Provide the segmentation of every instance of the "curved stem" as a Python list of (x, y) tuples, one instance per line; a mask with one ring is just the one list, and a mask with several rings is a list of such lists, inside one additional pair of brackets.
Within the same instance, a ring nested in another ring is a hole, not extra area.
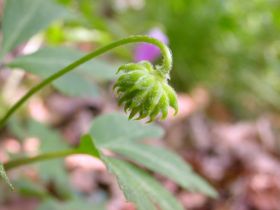
[(86, 62), (112, 49), (126, 44), (138, 42), (144, 42), (152, 44), (156, 46), (161, 50), (163, 57), (163, 61), (162, 66), (158, 69), (164, 74), (168, 74), (172, 67), (172, 56), (170, 51), (168, 47), (160, 41), (154, 38), (146, 36), (130, 36), (132, 37), (125, 38), (107, 45), (92, 52), (88, 54), (74, 62), (47, 78), (37, 85), (32, 88), (16, 103), (12, 106), (0, 121), (0, 129), (4, 125), (13, 113), (23, 104), (34, 94), (53, 81), (67, 73), (73, 70), (77, 67)]
[(32, 157), (26, 157), (13, 160), (10, 161), (4, 164), (4, 167), (6, 171), (10, 170), (16, 167), (29, 164), (40, 161), (48, 160), (52, 159), (59, 158), (74, 154), (84, 154), (76, 150), (63, 150), (65, 151), (61, 151), (46, 153), (42, 154)]

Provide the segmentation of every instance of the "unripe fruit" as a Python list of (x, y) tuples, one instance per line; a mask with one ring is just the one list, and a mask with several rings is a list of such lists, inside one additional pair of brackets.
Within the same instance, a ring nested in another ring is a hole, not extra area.
[(168, 77), (159, 70), (154, 68), (152, 64), (144, 61), (137, 63), (132, 63), (123, 65), (119, 68), (117, 73), (122, 73), (115, 83), (114, 88), (116, 91), (119, 105), (124, 105), (124, 110), (130, 113), (129, 118), (131, 119), (138, 115), (137, 120), (142, 119), (148, 117), (150, 118), (148, 122), (154, 121), (159, 114), (161, 114), (161, 119), (166, 119), (168, 112), (169, 105), (174, 109), (176, 114), (178, 110), (177, 97), (175, 92), (172, 87), (168, 83)]

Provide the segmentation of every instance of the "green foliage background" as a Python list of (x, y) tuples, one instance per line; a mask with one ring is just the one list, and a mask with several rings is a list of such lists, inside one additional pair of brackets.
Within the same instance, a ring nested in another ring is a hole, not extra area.
[[(142, 34), (154, 27), (160, 27), (167, 33), (174, 56), (174, 68), (172, 72), (172, 82), (178, 91), (189, 91), (198, 86), (206, 87), (214, 97), (220, 100), (227, 105), (237, 118), (252, 116), (264, 110), (270, 110), (279, 111), (279, 83), (277, 79), (279, 75), (279, 60), (280, 2), (275, 0), (256, 0), (248, 1), (234, 0), (230, 1), (212, 0), (169, 0), (165, 1), (155, 0), (145, 1), (144, 7), (140, 9), (129, 8), (124, 10), (118, 10), (114, 1), (69, 0), (63, 2), (70, 6), (76, 5), (85, 19), (84, 23), (106, 34), (106, 38), (111, 37), (119, 38), (131, 34)], [(121, 56), (131, 59), (129, 55), (122, 51)]]

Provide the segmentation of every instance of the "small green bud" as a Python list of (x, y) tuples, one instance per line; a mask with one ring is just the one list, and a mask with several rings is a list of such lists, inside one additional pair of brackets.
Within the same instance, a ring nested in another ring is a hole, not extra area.
[(168, 107), (171, 106), (175, 111), (175, 115), (178, 111), (177, 97), (175, 92), (172, 87), (168, 83), (168, 75), (163, 74), (160, 70), (154, 68), (151, 63), (144, 61), (143, 62), (127, 64), (123, 65), (118, 69), (118, 73), (122, 73), (115, 83), (114, 88), (116, 91), (119, 105), (124, 105), (124, 110), (130, 113), (129, 118), (130, 119), (134, 118), (138, 113), (138, 117), (135, 119), (142, 119), (148, 117), (150, 118), (148, 122), (154, 121), (161, 112), (161, 119), (166, 119), (168, 112)]

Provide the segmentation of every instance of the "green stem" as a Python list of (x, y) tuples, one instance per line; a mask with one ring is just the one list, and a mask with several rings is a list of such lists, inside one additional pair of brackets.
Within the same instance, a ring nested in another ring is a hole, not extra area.
[(0, 121), (0, 128), (4, 126), (8, 119), (12, 116), (14, 112), (22, 106), (32, 95), (36, 93), (50, 83), (58, 78), (71, 71), (75, 69), (75, 68), (92, 59), (112, 49), (126, 44), (140, 42), (144, 42), (152, 44), (156, 46), (160, 49), (163, 56), (163, 61), (162, 66), (158, 69), (164, 74), (168, 74), (172, 67), (172, 56), (170, 51), (168, 47), (160, 41), (154, 38), (146, 36), (130, 36), (132, 37), (125, 38), (107, 45), (92, 52), (88, 54), (74, 62), (50, 76), (37, 85), (32, 88), (16, 103), (11, 107)]
[(72, 149), (73, 150), (68, 150), (53, 152), (41, 154), (33, 157), (26, 157), (13, 160), (10, 161), (4, 164), (4, 167), (6, 171), (10, 170), (16, 167), (29, 164), (40, 161), (48, 160), (52, 159), (59, 158), (74, 154), (82, 154), (82, 153), (76, 150)]

